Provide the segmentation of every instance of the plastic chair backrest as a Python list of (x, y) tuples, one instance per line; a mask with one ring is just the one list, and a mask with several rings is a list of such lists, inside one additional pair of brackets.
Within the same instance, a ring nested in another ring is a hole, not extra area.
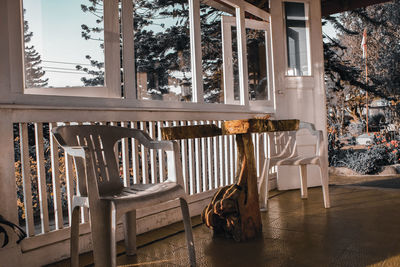
[(312, 123), (304, 122), (300, 122), (298, 131), (290, 131), (272, 132), (268, 133), (270, 142), (270, 157), (293, 157), (298, 156), (296, 135), (299, 131), (304, 129), (309, 131), (308, 132), (312, 135), (316, 137), (316, 148), (315, 155), (320, 155), (320, 147), (322, 139), (322, 132), (316, 130), (314, 125)]
[[(87, 147), (94, 157), (93, 162), (97, 180), (98, 191), (99, 195), (109, 194), (120, 191), (124, 187), (119, 174), (119, 164), (114, 153), (114, 147), (117, 141), (129, 137), (136, 138), (141, 143), (148, 146), (151, 142), (151, 138), (145, 133), (140, 130), (136, 129), (99, 125), (78, 125), (76, 126), (62, 126), (54, 128), (52, 131), (56, 139), (61, 146), (83, 146)], [(78, 184), (77, 190), (79, 195), (85, 196), (87, 195), (84, 160), (75, 156), (74, 160), (77, 174)]]
[(297, 155), (296, 144), (296, 131), (282, 131), (278, 132), (272, 132), (268, 133), (269, 139), (270, 153), (270, 157), (288, 157)]

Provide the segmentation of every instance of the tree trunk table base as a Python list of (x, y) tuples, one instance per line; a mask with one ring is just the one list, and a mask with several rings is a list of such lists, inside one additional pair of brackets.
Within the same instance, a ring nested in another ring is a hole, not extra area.
[(215, 235), (223, 235), (229, 238), (233, 238), (237, 242), (249, 240), (262, 236), (262, 227), (257, 187), (257, 178), (254, 160), (254, 154), (251, 134), (241, 134), (236, 136), (238, 151), (239, 171), (235, 184), (221, 188), (214, 196), (210, 204), (204, 210), (202, 214), (202, 220), (207, 226), (213, 229)]
[(225, 121), (222, 126), (222, 129), (214, 125), (179, 126), (162, 128), (162, 138), (168, 140), (175, 140), (189, 138), (200, 138), (224, 135), (231, 135), (236, 134), (236, 139), (238, 154), (238, 171), (235, 184), (221, 188), (214, 196), (211, 202), (204, 210), (202, 214), (202, 218), (204, 223), (213, 230), (216, 235), (223, 235), (239, 242), (254, 239), (262, 236), (262, 226), (257, 185), (257, 177), (255, 164), (254, 151), (251, 134), (264, 132), (298, 130), (299, 120), (268, 120), (266, 116), (265, 118)]

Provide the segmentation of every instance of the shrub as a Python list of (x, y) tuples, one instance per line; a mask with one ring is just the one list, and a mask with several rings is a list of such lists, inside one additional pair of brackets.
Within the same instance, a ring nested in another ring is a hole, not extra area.
[[(361, 174), (375, 174), (382, 170), (383, 166), (395, 164), (399, 163), (400, 153), (400, 141), (396, 140), (389, 140), (385, 134), (374, 134), (374, 139), (372, 144), (365, 149), (361, 150), (355, 150), (351, 149), (343, 150), (342, 145), (339, 141), (333, 130), (328, 135), (328, 153), (330, 166), (337, 167), (347, 167)], [(350, 140), (349, 144), (353, 143)]]
[(371, 149), (354, 151), (353, 149), (346, 150), (343, 161), (345, 166), (361, 174), (375, 174), (382, 170), (382, 166), (389, 165), (394, 160), (390, 157), (390, 153), (385, 147), (379, 146), (373, 146)]
[(337, 137), (337, 132), (335, 131), (329, 131), (328, 134), (328, 155), (329, 165), (332, 166), (336, 166), (341, 163), (337, 162), (340, 160), (342, 152), (341, 147), (342, 149), (343, 143), (342, 145)]

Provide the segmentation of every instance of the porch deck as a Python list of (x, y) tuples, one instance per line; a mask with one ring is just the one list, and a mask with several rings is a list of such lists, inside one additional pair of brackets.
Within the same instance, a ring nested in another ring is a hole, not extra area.
[[(198, 266), (400, 266), (400, 236), (398, 232), (400, 221), (400, 190), (347, 186), (331, 186), (332, 209), (323, 209), (321, 188), (313, 188), (309, 190), (309, 199), (304, 201), (300, 199), (298, 190), (278, 192), (271, 199), (269, 203), (270, 211), (262, 214), (263, 224), (263, 239), (251, 242), (241, 243), (220, 239), (212, 239), (211, 231), (203, 225), (199, 225), (194, 228), (194, 234)], [(180, 230), (178, 224), (140, 236), (138, 255), (133, 257), (128, 257), (122, 253), (118, 258), (118, 266), (188, 266), (184, 233), (170, 234)], [(80, 259), (82, 263), (90, 264), (91, 256), (87, 254)], [(69, 266), (66, 261), (51, 266)], [(194, 221), (199, 222), (198, 217)], [(155, 239), (159, 241), (151, 242)]]

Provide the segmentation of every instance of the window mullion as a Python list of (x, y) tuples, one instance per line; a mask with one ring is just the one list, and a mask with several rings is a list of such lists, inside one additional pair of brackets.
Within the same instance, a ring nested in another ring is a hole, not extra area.
[(189, 0), (189, 9), (190, 31), (190, 38), (191, 58), (192, 80), (192, 102), (200, 103), (204, 102), (203, 95), (203, 90), (202, 57), (201, 37), (200, 24), (200, 1), (196, 0)]
[(135, 86), (136, 84), (135, 66), (134, 43), (134, 38), (133, 31), (134, 33), (133, 24), (133, 4), (132, 0), (122, 0), (122, 16), (121, 20), (122, 26), (123, 50), (123, 58), (124, 80), (124, 94), (125, 98), (130, 99), (136, 99), (136, 90)]
[[(9, 26), (8, 30), (9, 34), (8, 35), (2, 35), (2, 39), (5, 36), (9, 38), (10, 73), (9, 80), (10, 78), (11, 93), (22, 94), (24, 93), (25, 76), (24, 65), (24, 49), (25, 45), (24, 40), (24, 23), (22, 0), (18, 1), (8, 0), (5, 4), (8, 9), (3, 11), (8, 13), (8, 20)], [(7, 30), (6, 25), (5, 27), (1, 27), (0, 32), (3, 33), (2, 29)], [(2, 92), (2, 96), (3, 100), (6, 97), (5, 92)], [(3, 32), (7, 34), (7, 31)], [(2, 60), (4, 61), (4, 57)]]
[(247, 53), (246, 33), (245, 22), (245, 12), (243, 8), (239, 7), (240, 8), (236, 8), (237, 32), (238, 53), (239, 71), (239, 77), (240, 99), (240, 104), (248, 107), (249, 105), (248, 79)]

